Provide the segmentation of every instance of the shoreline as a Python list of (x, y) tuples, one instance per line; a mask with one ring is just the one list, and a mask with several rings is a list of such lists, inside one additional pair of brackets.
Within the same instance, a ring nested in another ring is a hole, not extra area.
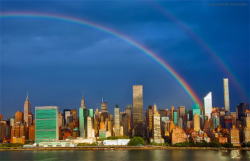
[(88, 146), (84, 147), (45, 147), (25, 148), (0, 148), (0, 151), (37, 151), (56, 150), (239, 150), (250, 151), (250, 148), (248, 147), (230, 148), (226, 148), (208, 147), (163, 147), (159, 146), (151, 147), (138, 146), (134, 147), (126, 146)]

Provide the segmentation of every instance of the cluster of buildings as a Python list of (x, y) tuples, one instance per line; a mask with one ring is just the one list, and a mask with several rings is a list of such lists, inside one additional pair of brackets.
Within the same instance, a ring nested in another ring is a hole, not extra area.
[[(20, 143), (24, 144), (27, 141), (32, 141), (40, 145), (47, 145), (51, 142), (68, 145), (82, 143), (93, 143), (99, 140), (104, 140), (108, 137), (114, 137), (121, 138), (124, 136), (130, 137), (137, 136), (143, 137), (148, 143), (152, 142), (157, 143), (171, 142), (172, 145), (179, 143), (190, 141), (197, 142), (209, 142), (216, 140), (220, 143), (231, 143), (235, 146), (241, 146), (242, 143), (250, 142), (250, 116), (249, 105), (246, 103), (240, 103), (236, 108), (236, 112), (230, 112), (228, 78), (223, 79), (224, 89), (224, 99), (225, 107), (221, 108), (212, 106), (212, 92), (209, 92), (204, 98), (204, 105), (193, 104), (191, 109), (184, 106), (176, 108), (172, 106), (170, 109), (157, 109), (156, 104), (148, 106), (145, 112), (143, 109), (143, 85), (133, 85), (133, 105), (128, 105), (123, 112), (117, 104), (114, 108), (114, 114), (108, 113), (108, 104), (102, 100), (100, 108), (92, 109), (86, 107), (84, 98), (82, 98), (80, 107), (77, 109), (64, 109), (63, 112), (59, 112), (59, 106), (49, 106), (35, 107), (35, 114), (31, 114), (31, 106), (28, 95), (24, 104), (24, 112), (18, 111), (14, 115), (16, 116), (6, 120), (2, 120), (2, 115), (0, 115), (0, 140), (3, 142)], [(112, 141), (118, 144), (125, 144), (121, 141)]]

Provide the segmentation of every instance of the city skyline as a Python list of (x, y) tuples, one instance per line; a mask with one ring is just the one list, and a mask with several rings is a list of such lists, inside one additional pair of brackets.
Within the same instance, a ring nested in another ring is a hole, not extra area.
[[(143, 84), (143, 110), (155, 102), (159, 108), (167, 108), (185, 106), (189, 110), (194, 103), (190, 90), (185, 90), (186, 86), (181, 86), (180, 78), (184, 80), (198, 96), (199, 100), (203, 99), (210, 90), (213, 94), (213, 107), (224, 107), (224, 99), (223, 78), (228, 78), (230, 101), (230, 110), (235, 111), (237, 105), (244, 102), (249, 103), (249, 35), (249, 19), (248, 8), (243, 6), (221, 6), (215, 7), (206, 2), (185, 3), (157, 2), (125, 2), (121, 3), (107, 2), (90, 2), (86, 3), (78, 2), (73, 3), (67, 2), (45, 3), (25, 1), (19, 2), (10, 2), (4, 1), (0, 12), (1, 30), (1, 79), (0, 112), (4, 117), (9, 116), (18, 110), (23, 111), (23, 104), (28, 90), (32, 114), (35, 106), (59, 106), (59, 109), (71, 109), (79, 107), (79, 100), (83, 95), (86, 100), (86, 108), (100, 108), (102, 97), (108, 104), (108, 111), (112, 112), (117, 103), (122, 111), (129, 104), (133, 104), (132, 92), (131, 87), (136, 84)], [(167, 70), (159, 61), (159, 60), (170, 65)], [(96, 28), (98, 27), (110, 29), (111, 33)], [(87, 23), (83, 24), (77, 23), (74, 19)], [(176, 73), (171, 73), (168, 69), (173, 69)], [(7, 14), (15, 15), (8, 17), (3, 15)], [(148, 53), (154, 53), (153, 58)], [(154, 57), (159, 57), (157, 62)], [(189, 12), (190, 8), (193, 12)], [(126, 39), (120, 35), (124, 35)]]

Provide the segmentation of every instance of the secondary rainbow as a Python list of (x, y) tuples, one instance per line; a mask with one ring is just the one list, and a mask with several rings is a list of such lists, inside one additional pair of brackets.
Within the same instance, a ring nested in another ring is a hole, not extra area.
[(223, 58), (220, 57), (203, 39), (197, 34), (187, 25), (186, 24), (171, 13), (165, 8), (160, 5), (156, 2), (150, 2), (150, 5), (160, 12), (172, 21), (174, 22), (184, 31), (205, 51), (205, 53), (208, 53), (209, 55), (223, 71), (225, 73), (228, 75), (230, 80), (231, 80), (239, 94), (246, 100), (247, 100), (248, 96), (248, 92), (245, 90), (248, 88), (244, 88), (242, 84), (233, 71)]
[(21, 13), (12, 12), (10, 13), (2, 13), (0, 14), (0, 18), (39, 18), (50, 19), (59, 20), (72, 23), (83, 25), (112, 35), (119, 38), (124, 41), (138, 49), (148, 56), (156, 62), (168, 72), (181, 86), (190, 97), (191, 98), (193, 102), (199, 104), (202, 108), (202, 104), (199, 98), (192, 88), (167, 62), (162, 59), (156, 54), (151, 51), (142, 45), (128, 37), (114, 30), (89, 21), (72, 17), (64, 16), (61, 15), (37, 13)]

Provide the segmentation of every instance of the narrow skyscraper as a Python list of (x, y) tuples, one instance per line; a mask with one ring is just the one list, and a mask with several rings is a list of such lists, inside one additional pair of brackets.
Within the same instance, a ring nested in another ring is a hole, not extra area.
[(119, 138), (120, 134), (120, 109), (117, 104), (115, 108), (114, 108), (115, 122), (115, 136), (118, 136)]
[(212, 92), (209, 92), (204, 98), (204, 104), (205, 114), (208, 118), (208, 121), (211, 117), (212, 109)]
[(229, 87), (228, 78), (224, 78), (223, 80), (224, 90), (224, 101), (225, 111), (230, 112), (230, 107), (229, 92)]
[(133, 88), (133, 118), (134, 132), (134, 136), (143, 136), (143, 86), (141, 85), (134, 85)]
[(28, 94), (27, 92), (26, 102), (25, 100), (24, 107), (24, 121), (28, 127), (28, 116), (31, 111), (31, 106), (30, 102), (28, 98)]

